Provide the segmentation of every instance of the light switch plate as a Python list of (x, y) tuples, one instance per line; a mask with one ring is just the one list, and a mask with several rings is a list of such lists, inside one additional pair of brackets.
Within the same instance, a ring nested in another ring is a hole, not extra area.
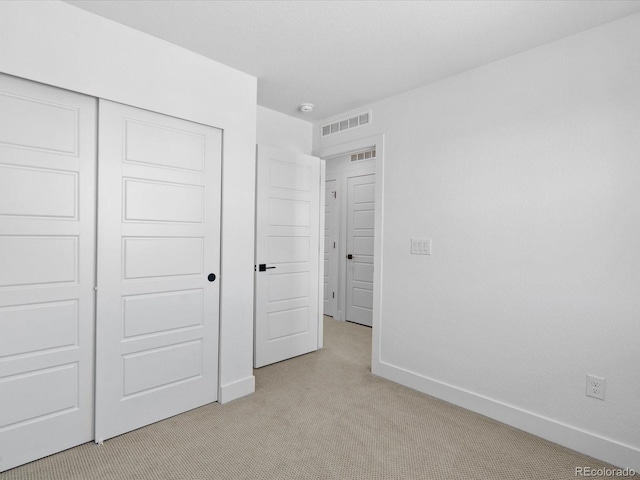
[(422, 255), (431, 255), (431, 239), (421, 238), (411, 238), (411, 254)]

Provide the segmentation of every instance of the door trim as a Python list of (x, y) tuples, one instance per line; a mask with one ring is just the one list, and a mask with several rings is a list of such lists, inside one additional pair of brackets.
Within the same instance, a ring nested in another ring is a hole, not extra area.
[(323, 316), (324, 304), (323, 300), (324, 274), (324, 245), (325, 237), (324, 233), (325, 229), (325, 212), (324, 210), (326, 189), (325, 191), (326, 173), (326, 161), (320, 158), (320, 201), (319, 205), (320, 209), (319, 241), (318, 256), (318, 318), (317, 349), (323, 348)]

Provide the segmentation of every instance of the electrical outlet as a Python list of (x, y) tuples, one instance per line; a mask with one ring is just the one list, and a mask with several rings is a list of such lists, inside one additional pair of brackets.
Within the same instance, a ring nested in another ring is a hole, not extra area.
[(587, 396), (603, 400), (605, 399), (605, 391), (606, 383), (605, 378), (599, 377), (592, 375), (587, 375), (586, 384), (586, 396)]

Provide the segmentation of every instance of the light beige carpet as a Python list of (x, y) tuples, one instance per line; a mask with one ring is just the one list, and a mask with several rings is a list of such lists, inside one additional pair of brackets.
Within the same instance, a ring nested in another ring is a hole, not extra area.
[(484, 417), (373, 376), (370, 372), (371, 329), (325, 318), (325, 348), (320, 351), (256, 370), (256, 393), (225, 405), (212, 404), (107, 441), (102, 447), (90, 443), (0, 474), (0, 480), (125, 480), (267, 479), (271, 480), (334, 479), (418, 479), (494, 479), (498, 480), (533, 479), (555, 480), (575, 478), (575, 467), (605, 468), (610, 466)]

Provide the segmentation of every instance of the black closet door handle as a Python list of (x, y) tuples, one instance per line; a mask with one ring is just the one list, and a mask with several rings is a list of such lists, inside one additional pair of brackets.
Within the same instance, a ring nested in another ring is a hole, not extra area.
[(214, 282), (216, 279), (216, 275), (214, 273), (210, 273), (207, 278), (209, 282)]
[(259, 264), (258, 269), (258, 271), (266, 271), (268, 269), (273, 269), (277, 268), (275, 266), (267, 267), (266, 264)]

